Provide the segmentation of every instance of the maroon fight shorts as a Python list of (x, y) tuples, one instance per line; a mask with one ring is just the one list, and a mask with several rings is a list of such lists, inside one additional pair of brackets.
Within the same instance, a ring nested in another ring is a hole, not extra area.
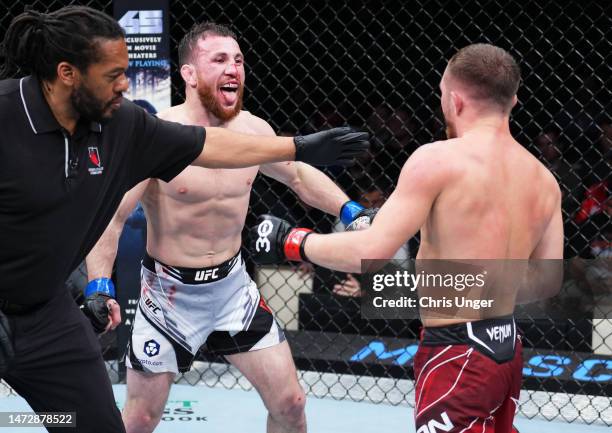
[(414, 360), (414, 371), (416, 380), (415, 413), (417, 433), (510, 433), (514, 431), (512, 423), (518, 404), (522, 375), (522, 346), (512, 315), (448, 326), (424, 328), (421, 334), (421, 343)]

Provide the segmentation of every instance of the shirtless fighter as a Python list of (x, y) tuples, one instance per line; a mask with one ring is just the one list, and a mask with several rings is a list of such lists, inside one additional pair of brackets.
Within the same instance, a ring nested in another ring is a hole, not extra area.
[[(240, 253), (241, 235), (247, 212), (252, 184), (259, 171), (289, 186), (304, 202), (350, 222), (363, 207), (352, 201), (322, 172), (306, 164), (282, 162), (241, 169), (224, 170), (189, 167), (169, 183), (149, 178), (127, 193), (113, 220), (87, 259), (88, 275), (93, 284), (112, 284), (109, 280), (120, 234), (127, 216), (140, 198), (147, 216), (147, 253), (143, 260), (140, 300), (127, 353), (127, 399), (123, 414), (127, 432), (151, 432), (159, 422), (175, 375), (189, 370), (197, 351), (205, 342), (212, 351), (225, 356), (256, 388), (269, 412), (267, 427), (269, 433), (306, 431), (305, 396), (299, 384), (291, 353), (282, 331), (245, 269)], [(218, 126), (249, 134), (275, 135), (267, 122), (241, 109), (245, 75), (243, 55), (233, 32), (226, 27), (210, 23), (195, 25), (179, 44), (180, 73), (186, 84), (186, 102), (159, 114), (161, 118), (189, 125)]]
[[(475, 260), (493, 259), (506, 264), (505, 259), (562, 259), (563, 243), (560, 189), (552, 174), (512, 137), (509, 128), (509, 115), (517, 100), (516, 94), (520, 79), (520, 70), (513, 57), (501, 48), (485, 44), (474, 44), (462, 49), (450, 59), (441, 81), (441, 104), (447, 127), (448, 140), (432, 143), (421, 147), (411, 156), (402, 169), (396, 189), (366, 230), (325, 235), (311, 234), (308, 230), (291, 228), (287, 222), (266, 215), (251, 232), (251, 247), (257, 262), (266, 263), (288, 260), (307, 260), (319, 265), (346, 272), (360, 272), (361, 259), (389, 259), (416, 231), (421, 230), (421, 242), (417, 259)], [(460, 311), (454, 318), (438, 319), (431, 316), (422, 317), (424, 328), (414, 363), (416, 382), (415, 418), (418, 433), (427, 433), (435, 429), (456, 432), (510, 432), (520, 390), (522, 371), (521, 342), (517, 337), (513, 317), (515, 288), (511, 285), (502, 289), (505, 301), (495, 312), (499, 315), (471, 321)], [(512, 334), (502, 342), (490, 338), (487, 330), (497, 326), (511, 330)]]

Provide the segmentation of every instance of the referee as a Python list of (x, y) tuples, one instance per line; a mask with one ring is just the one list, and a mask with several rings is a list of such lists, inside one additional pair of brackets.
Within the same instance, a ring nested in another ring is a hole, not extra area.
[[(80, 432), (124, 432), (95, 333), (64, 287), (64, 281), (94, 245), (113, 215), (124, 193), (143, 180), (151, 177), (169, 181), (191, 163), (210, 168), (235, 168), (268, 162), (297, 159), (316, 165), (346, 163), (367, 147), (367, 136), (343, 128), (295, 138), (245, 136), (222, 129), (185, 126), (157, 119), (120, 96), (129, 88), (125, 73), (128, 66), (128, 55), (123, 31), (116, 21), (101, 12), (83, 6), (69, 6), (48, 14), (26, 11), (12, 21), (4, 40), (4, 77), (18, 69), (32, 75), (0, 81), (0, 121), (3, 126), (0, 142), (0, 351), (0, 376), (38, 412), (76, 412), (76, 430)], [(104, 331), (120, 311), (111, 288), (92, 289), (86, 294), (85, 312), (97, 330)], [(59, 430), (48, 425), (49, 432)]]

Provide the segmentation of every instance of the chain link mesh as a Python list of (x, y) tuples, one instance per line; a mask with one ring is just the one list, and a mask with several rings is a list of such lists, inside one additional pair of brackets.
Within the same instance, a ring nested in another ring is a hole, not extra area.
[[(562, 184), (566, 258), (571, 258), (572, 272), (585, 272), (585, 260), (610, 256), (611, 224), (610, 178), (612, 154), (611, 77), (612, 6), (610, 2), (492, 1), (336, 2), (313, 0), (308, 2), (198, 1), (171, 2), (171, 32), (173, 103), (181, 103), (184, 94), (176, 63), (178, 42), (193, 23), (208, 20), (229, 24), (238, 33), (247, 68), (245, 108), (270, 122), (279, 134), (291, 134), (347, 124), (370, 131), (374, 137), (371, 151), (352, 168), (326, 172), (355, 199), (370, 205), (380, 204), (388, 196), (407, 157), (420, 145), (444, 137), (438, 85), (447, 60), (459, 48), (473, 42), (489, 42), (509, 50), (521, 63), (523, 81), (510, 126), (515, 137), (548, 166)], [(407, 321), (368, 321), (360, 318), (357, 298), (333, 295), (331, 288), (345, 280), (347, 275), (305, 266), (298, 268), (284, 266), (252, 270), (266, 300), (287, 332), (294, 348), (324, 353), (344, 351), (343, 344), (357, 338), (416, 338), (419, 323)], [(322, 358), (296, 357), (304, 389), (317, 396), (413, 405), (414, 397), (409, 367), (393, 364), (374, 366)], [(521, 412), (527, 416), (561, 417), (568, 421), (612, 423), (609, 383), (559, 382), (556, 394), (543, 385), (543, 379), (531, 377), (521, 399)], [(582, 362), (595, 354), (612, 354), (612, 322), (608, 312), (607, 320), (535, 320), (521, 323), (526, 346), (537, 350), (574, 351)], [(260, 176), (254, 185), (247, 226), (254, 221), (254, 215), (267, 212), (321, 232), (332, 232), (336, 220), (300, 202), (287, 188)], [(236, 370), (204, 352), (192, 371), (176, 380), (193, 384), (202, 381), (210, 386), (251, 387)], [(604, 265), (591, 289), (610, 293), (612, 270)], [(23, 10), (23, 4), (1, 1), (4, 11), (0, 25), (6, 30), (11, 18)], [(33, 2), (36, 9), (55, 9), (71, 2)], [(112, 3), (107, 1), (82, 2), (112, 14)], [(408, 255), (414, 258), (419, 239), (412, 239), (407, 246)]]

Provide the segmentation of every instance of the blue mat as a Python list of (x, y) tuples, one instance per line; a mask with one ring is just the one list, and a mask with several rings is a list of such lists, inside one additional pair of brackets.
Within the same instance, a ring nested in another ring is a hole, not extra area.
[[(266, 411), (256, 391), (230, 390), (200, 386), (175, 385), (172, 389), (163, 419), (156, 431), (160, 433), (191, 432), (220, 433), (265, 433)], [(306, 409), (309, 433), (398, 433), (402, 432), (414, 433), (413, 412), (410, 408), (376, 404), (341, 401), (308, 397)], [(610, 433), (611, 428), (603, 426), (591, 426), (575, 423), (552, 422), (517, 418), (515, 423), (522, 433)], [(28, 405), (22, 398), (13, 396), (0, 399), (0, 411), (29, 411)], [(43, 428), (2, 428), (1, 432), (28, 433), (45, 432)], [(125, 398), (125, 385), (115, 385), (114, 389), (118, 406), (122, 408)]]

